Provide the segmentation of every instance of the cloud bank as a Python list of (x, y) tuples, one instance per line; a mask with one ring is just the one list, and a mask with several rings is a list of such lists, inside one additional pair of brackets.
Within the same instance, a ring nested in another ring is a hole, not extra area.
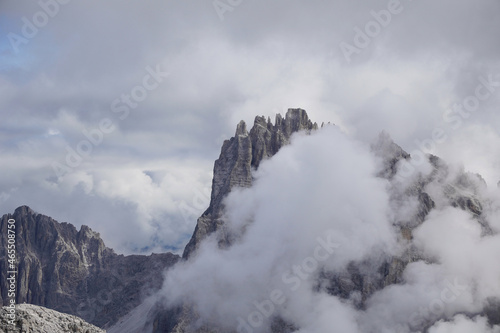
[[(230, 248), (220, 249), (214, 234), (204, 241), (196, 256), (168, 271), (161, 296), (168, 306), (192, 305), (200, 318), (199, 323), (245, 332), (266, 332), (281, 319), (290, 324), (294, 332), (317, 333), (328, 331), (355, 332), (419, 332), (426, 328), (431, 332), (466, 331), (497, 332), (500, 327), (492, 327), (481, 314), (492, 301), (500, 299), (500, 272), (494, 262), (500, 240), (497, 233), (485, 233), (476, 215), (452, 206), (447, 194), (431, 189), (452, 184), (464, 171), (451, 168), (436, 177), (431, 166), (423, 166), (409, 179), (395, 176), (389, 180), (378, 177), (381, 165), (368, 146), (347, 136), (334, 126), (328, 126), (311, 135), (295, 134), (290, 145), (282, 148), (273, 158), (263, 162), (255, 174), (256, 181), (251, 188), (233, 190), (226, 199), (226, 224), (236, 240)], [(404, 237), (400, 228), (414, 224), (419, 208), (409, 190), (425, 177), (434, 177), (425, 187), (436, 203), (436, 207), (412, 233), (412, 238)], [(381, 266), (405, 255), (413, 257), (402, 273), (401, 281), (377, 289), (375, 281), (381, 278)], [(498, 216), (498, 199), (482, 185), (476, 194), (483, 201), (492, 203), (483, 210), (488, 221), (496, 221)], [(362, 293), (349, 286), (353, 265), (359, 268), (364, 280)], [(351, 292), (347, 295), (336, 294), (334, 290), (340, 285)]]

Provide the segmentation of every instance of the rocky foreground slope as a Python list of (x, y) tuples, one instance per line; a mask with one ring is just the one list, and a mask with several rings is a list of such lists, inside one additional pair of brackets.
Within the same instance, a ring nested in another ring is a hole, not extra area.
[(10, 323), (8, 319), (8, 313), (6, 308), (0, 308), (0, 332), (11, 333), (56, 333), (60, 332), (71, 333), (105, 333), (106, 331), (88, 323), (78, 317), (62, 313), (39, 306), (28, 304), (20, 304), (16, 306), (16, 319), (12, 322), (15, 324)]

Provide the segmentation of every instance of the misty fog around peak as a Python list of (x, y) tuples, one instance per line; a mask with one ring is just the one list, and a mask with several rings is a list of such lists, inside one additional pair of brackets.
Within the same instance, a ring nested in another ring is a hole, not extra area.
[[(168, 271), (160, 296), (168, 307), (191, 304), (200, 317), (200, 323), (208, 323), (228, 330), (237, 328), (237, 332), (268, 332), (271, 324), (279, 318), (292, 325), (299, 333), (348, 332), (417, 332), (426, 327), (431, 332), (457, 332), (473, 328), (475, 332), (497, 332), (499, 327), (491, 328), (484, 317), (473, 315), (481, 312), (491, 301), (500, 297), (500, 269), (494, 260), (500, 248), (500, 237), (494, 233), (485, 235), (482, 226), (472, 214), (449, 204), (451, 198), (431, 187), (442, 188), (464, 176), (460, 166), (449, 166), (440, 174), (428, 163), (422, 163), (410, 177), (398, 177), (407, 161), (400, 161), (396, 175), (389, 180), (378, 177), (382, 163), (369, 146), (350, 137), (334, 126), (327, 126), (309, 135), (298, 133), (293, 136), (290, 145), (284, 147), (273, 157), (262, 162), (258, 170), (254, 172), (255, 181), (252, 188), (234, 188), (225, 200), (225, 231), (235, 236), (231, 247), (220, 249), (215, 234), (203, 241), (195, 256)], [(360, 306), (360, 295), (355, 292), (348, 299), (331, 295), (327, 276), (347, 273), (354, 262), (366, 277), (376, 279), (382, 264), (390, 258), (412, 254), (417, 258), (405, 268), (402, 281), (375, 292)], [(437, 206), (414, 231), (411, 240), (404, 238), (400, 230), (413, 220), (418, 212), (418, 203), (410, 190), (421, 179), (431, 179), (425, 184)], [(483, 208), (488, 220), (499, 220), (498, 206), (492, 203), (499, 199), (481, 186), (477, 195), (486, 198), (492, 208)]]
[[(302, 325), (314, 319), (308, 317), (309, 309), (315, 308), (318, 301), (329, 307), (350, 307), (342, 303), (312, 292), (320, 272), (324, 270), (341, 272), (349, 262), (397, 253), (396, 237), (387, 218), (388, 200), (384, 181), (375, 177), (375, 162), (368, 149), (358, 142), (351, 140), (336, 127), (328, 126), (309, 136), (301, 133), (293, 137), (291, 145), (285, 146), (272, 158), (263, 162), (255, 173), (255, 184), (250, 188), (233, 190), (226, 199), (226, 214), (225, 219), (230, 231), (240, 236), (229, 249), (218, 249), (215, 239), (204, 242), (193, 259), (168, 272), (164, 289), (166, 299), (173, 303), (193, 301), (201, 317), (234, 326), (238, 317), (245, 318), (254, 310), (253, 302), (259, 302), (269, 299), (273, 290), (281, 290), (287, 299), (286, 306), (281, 307), (272, 315), (298, 319)], [(304, 264), (313, 266), (319, 265), (303, 279), (292, 272), (293, 267)], [(331, 242), (335, 248), (321, 250), (320, 256), (327, 256), (320, 262), (314, 258), (315, 250), (323, 242)]]

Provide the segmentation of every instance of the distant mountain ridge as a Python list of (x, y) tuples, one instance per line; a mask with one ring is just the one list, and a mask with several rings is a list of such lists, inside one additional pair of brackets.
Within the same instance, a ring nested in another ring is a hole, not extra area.
[[(16, 245), (18, 264), (17, 287), (16, 302), (39, 305), (62, 312), (79, 316), (89, 322), (101, 327), (108, 327), (141, 303), (146, 292), (160, 288), (163, 278), (161, 272), (176, 263), (181, 257), (170, 253), (154, 254), (147, 256), (132, 255), (128, 256), (118, 255), (111, 249), (106, 247), (98, 234), (84, 224), (79, 231), (70, 223), (60, 223), (49, 217), (36, 213), (27, 206), (21, 206), (12, 214), (6, 214), (0, 220), (0, 228), (2, 235), (6, 235), (7, 221), (13, 218), (16, 222)], [(0, 299), (5, 306), (7, 299), (6, 261), (2, 260), (0, 264)], [(0, 257), (6, 258), (6, 238), (0, 237)]]

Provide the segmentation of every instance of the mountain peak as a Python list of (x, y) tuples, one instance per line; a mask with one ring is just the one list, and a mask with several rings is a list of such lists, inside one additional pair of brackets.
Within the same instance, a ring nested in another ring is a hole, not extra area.
[(236, 129), (235, 136), (236, 137), (240, 135), (245, 136), (249, 135), (248, 134), (246, 126), (246, 124), (242, 119), (238, 124)]
[(396, 174), (397, 170), (397, 163), (402, 159), (408, 160), (410, 157), (410, 155), (394, 142), (390, 135), (385, 131), (381, 131), (375, 142), (371, 145), (371, 149), (376, 156), (382, 159), (384, 163), (384, 167), (382, 172), (379, 176), (387, 178), (392, 178)]
[[(246, 124), (243, 120), (237, 125), (235, 136), (223, 143), (219, 159), (215, 161), (210, 205), (199, 219), (192, 237), (184, 251), (183, 257), (187, 258), (196, 248), (200, 241), (208, 235), (223, 227), (222, 215), (223, 209), (223, 200), (233, 187), (250, 187), (253, 181), (252, 170), (257, 169), (261, 162), (275, 155), (283, 146), (288, 144), (292, 135), (297, 132), (303, 131), (308, 133), (319, 128), (316, 123), (312, 123), (305, 110), (298, 108), (289, 108), (284, 119), (281, 114), (277, 114), (273, 125), (269, 117), (261, 116), (255, 116), (253, 127), (247, 132)], [(227, 238), (220, 241), (221, 244), (229, 244), (231, 240)]]
[(26, 205), (23, 205), (15, 209), (14, 214), (15, 215), (22, 216), (31, 215), (35, 215), (36, 213), (30, 207)]

